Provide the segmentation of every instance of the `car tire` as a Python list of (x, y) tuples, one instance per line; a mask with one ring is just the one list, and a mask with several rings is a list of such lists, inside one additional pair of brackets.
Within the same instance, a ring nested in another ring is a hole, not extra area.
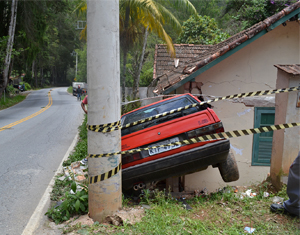
[(231, 153), (229, 153), (226, 161), (222, 163), (219, 164), (218, 167), (222, 178), (224, 182), (230, 182), (235, 181), (239, 179), (239, 172), (238, 168), (234, 155)]

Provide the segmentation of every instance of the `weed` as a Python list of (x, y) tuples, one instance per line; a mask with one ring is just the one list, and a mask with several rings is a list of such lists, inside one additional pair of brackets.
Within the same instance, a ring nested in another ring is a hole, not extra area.
[(70, 190), (70, 188), (72, 181), (67, 177), (66, 177), (62, 180), (61, 180), (58, 178), (64, 175), (62, 174), (61, 174), (57, 176), (56, 175), (56, 179), (51, 193), (50, 194), (50, 199), (53, 201), (59, 201), (64, 194), (65, 194), (65, 192)]
[(74, 193), (75, 194), (68, 192), (70, 191), (65, 192), (65, 194), (61, 199), (64, 201), (58, 206), (54, 206), (48, 209), (46, 215), (50, 218), (56, 223), (60, 223), (62, 222), (70, 219), (70, 217), (76, 214), (83, 214), (88, 212), (88, 191), (86, 186), (85, 185), (81, 185), (83, 190), (79, 191), (77, 190), (77, 186), (74, 180), (71, 185), (71, 188)]
[(74, 151), (70, 154), (67, 160), (63, 162), (63, 166), (69, 166), (73, 162), (81, 160), (87, 156), (87, 130), (86, 126), (87, 122), (87, 117), (85, 114), (85, 118), (81, 126), (79, 126), (79, 135), (80, 139), (75, 147)]
[(9, 96), (0, 99), (0, 110), (10, 107), (24, 100), (27, 97), (24, 95), (17, 95), (15, 96), (9, 97)]

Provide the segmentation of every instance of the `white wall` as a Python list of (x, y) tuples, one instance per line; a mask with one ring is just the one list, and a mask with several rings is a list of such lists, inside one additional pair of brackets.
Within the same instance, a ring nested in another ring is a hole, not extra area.
[[(299, 64), (299, 23), (295, 22), (288, 22), (285, 27), (281, 25), (266, 34), (203, 73), (196, 78), (196, 82), (203, 82), (202, 90), (203, 94), (215, 96), (223, 96), (245, 92), (274, 89), (276, 85), (277, 69), (273, 66), (276, 64)], [(241, 178), (237, 181), (229, 184), (230, 185), (248, 185), (265, 179), (271, 167), (251, 166), (253, 136), (245, 136), (237, 138), (230, 139), (233, 152), (238, 163)], [(219, 101), (212, 104), (216, 113), (222, 121), (226, 130), (229, 131), (242, 129), (253, 128), (254, 124), (254, 107), (247, 107), (241, 103), (236, 103), (229, 101)], [(214, 169), (210, 167), (207, 170), (186, 176), (186, 190), (190, 190), (201, 189), (206, 187), (209, 191), (213, 191), (228, 184), (222, 181), (217, 167)], [(177, 90), (177, 93), (183, 93), (183, 86)]]

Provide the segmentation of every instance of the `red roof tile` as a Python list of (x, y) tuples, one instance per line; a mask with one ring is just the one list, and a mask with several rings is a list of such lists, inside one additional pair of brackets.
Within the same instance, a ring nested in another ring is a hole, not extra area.
[(286, 72), (287, 73), (295, 75), (300, 75), (300, 64), (295, 64), (293, 65), (273, 65), (276, 67), (281, 70)]
[(202, 67), (213, 61), (259, 33), (283, 17), (289, 14), (300, 7), (300, 2), (295, 3), (270, 17), (235, 35), (215, 45), (205, 45), (183, 44), (175, 44), (176, 58), (179, 59), (179, 64), (177, 68), (175, 68), (174, 59), (167, 53), (166, 46), (161, 44), (156, 45), (156, 49), (154, 61), (154, 66), (153, 79), (157, 79), (157, 85), (153, 92), (160, 94), (166, 89), (174, 85)]

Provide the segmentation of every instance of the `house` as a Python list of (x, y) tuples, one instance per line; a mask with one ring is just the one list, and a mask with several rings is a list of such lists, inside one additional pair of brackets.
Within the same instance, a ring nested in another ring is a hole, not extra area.
[[(300, 2), (296, 2), (278, 13), (216, 45), (209, 46), (205, 45), (175, 45), (176, 53), (175, 59), (169, 57), (165, 45), (156, 45), (153, 79), (155, 83), (154, 93), (159, 95), (166, 94), (179, 94), (189, 92), (193, 94), (202, 94), (205, 100), (218, 97), (246, 92), (267, 90), (286, 87), (276, 87), (277, 77), (277, 68), (273, 65), (292, 65), (299, 64), (300, 42)], [(241, 179), (228, 185), (248, 185), (265, 179), (270, 171), (270, 161), (272, 154), (272, 146), (279, 145), (284, 142), (284, 135), (276, 136), (276, 142), (273, 141), (273, 132), (265, 133), (231, 139), (231, 149), (238, 163)], [(245, 129), (274, 124), (275, 120), (275, 95), (270, 95), (226, 100), (211, 103), (215, 111), (224, 124), (226, 131)], [(206, 170), (185, 176), (185, 190), (192, 190), (205, 188), (213, 190), (226, 185), (222, 180), (217, 168), (209, 168)], [(293, 145), (294, 151), (286, 149), (284, 153), (295, 158), (294, 152), (300, 150), (299, 131), (298, 127), (298, 135), (289, 138), (297, 138)], [(285, 94), (277, 94), (278, 98)], [(288, 85), (287, 81), (280, 84)], [(276, 108), (277, 113), (282, 112)]]
[[(282, 175), (287, 175), (291, 164), (294, 160), (300, 150), (300, 128), (292, 128), (274, 132), (273, 137), (272, 153), (271, 166), (271, 177), (273, 185), (278, 189), (281, 187)], [(300, 91), (296, 92), (292, 92), (279, 95), (277, 93), (275, 100), (276, 105), (275, 112), (275, 124), (285, 123), (296, 122), (300, 123)], [(300, 64), (290, 64), (288, 65), (274, 65), (278, 70), (277, 74), (276, 87), (277, 89), (284, 86), (289, 87), (293, 87), (300, 86)]]

